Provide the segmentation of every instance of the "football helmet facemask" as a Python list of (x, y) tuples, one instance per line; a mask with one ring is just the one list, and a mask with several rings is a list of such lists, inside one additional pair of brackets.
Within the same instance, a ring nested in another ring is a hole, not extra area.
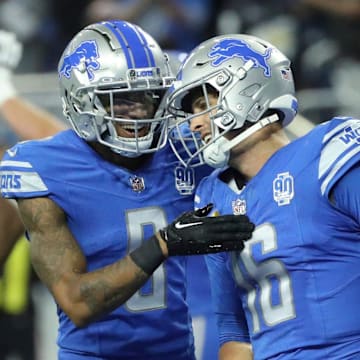
[(171, 71), (168, 59), (154, 39), (139, 27), (128, 22), (122, 21), (105, 21), (90, 25), (79, 32), (70, 42), (61, 56), (58, 67), (61, 96), (64, 114), (77, 134), (88, 141), (96, 141), (111, 148), (115, 152), (128, 157), (135, 157), (158, 150), (166, 144), (169, 115), (165, 115), (164, 106), (164, 95), (175, 79)]
[[(293, 120), (297, 112), (297, 101), (295, 97), (294, 83), (289, 59), (270, 43), (251, 35), (233, 34), (235, 35), (218, 36), (204, 42), (194, 49), (185, 60), (177, 76), (177, 80), (173, 85), (168, 100), (167, 109), (176, 119), (169, 132), (170, 143), (179, 160), (186, 166), (196, 166), (206, 163), (213, 167), (222, 167), (227, 165), (231, 149), (264, 126), (280, 120), (285, 127)], [(201, 138), (199, 132), (191, 132), (189, 126), (193, 119), (204, 114), (210, 117), (211, 125), (211, 136), (206, 136), (205, 140)], [(203, 98), (203, 110), (196, 114), (192, 114), (192, 106), (194, 99)], [(223, 136), (232, 130), (231, 141)], [(216, 101), (210, 101), (210, 95), (215, 96)]]

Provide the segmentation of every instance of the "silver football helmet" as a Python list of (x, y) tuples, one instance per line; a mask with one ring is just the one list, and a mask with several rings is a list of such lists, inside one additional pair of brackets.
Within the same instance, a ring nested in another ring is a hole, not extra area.
[[(271, 44), (254, 36), (239, 34), (218, 36), (204, 42), (195, 48), (189, 55), (181, 67), (168, 99), (167, 107), (169, 112), (174, 115), (177, 120), (171, 127), (169, 140), (172, 147), (180, 161), (187, 166), (196, 166), (205, 162), (213, 167), (222, 167), (228, 164), (230, 150), (242, 141), (261, 128), (276, 121), (282, 121), (283, 126), (289, 125), (297, 113), (297, 101), (295, 97), (294, 83), (289, 59)], [(209, 115), (211, 122), (211, 135), (202, 140), (198, 133), (190, 131), (189, 125), (193, 119), (204, 114)], [(204, 110), (197, 114), (192, 114), (191, 104), (194, 98), (204, 98)], [(232, 139), (228, 140), (224, 135), (233, 130), (238, 130)], [(214, 95), (218, 103), (210, 105), (209, 94)]]
[(168, 59), (154, 39), (138, 26), (124, 21), (105, 21), (84, 27), (70, 42), (63, 53), (59, 62), (58, 69), (62, 102), (64, 114), (77, 134), (88, 141), (97, 141), (123, 156), (134, 157), (153, 152), (164, 146), (167, 140), (167, 132), (169, 115), (165, 115), (164, 106), (164, 95), (175, 79), (171, 71)]

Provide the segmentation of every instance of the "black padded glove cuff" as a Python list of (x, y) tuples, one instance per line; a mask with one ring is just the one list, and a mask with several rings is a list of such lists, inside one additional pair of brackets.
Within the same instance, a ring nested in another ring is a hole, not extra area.
[(136, 265), (142, 269), (146, 274), (151, 275), (156, 269), (165, 259), (165, 257), (162, 252), (159, 242), (158, 238), (154, 235), (146, 241), (144, 241), (142, 245), (130, 253), (129, 255)]

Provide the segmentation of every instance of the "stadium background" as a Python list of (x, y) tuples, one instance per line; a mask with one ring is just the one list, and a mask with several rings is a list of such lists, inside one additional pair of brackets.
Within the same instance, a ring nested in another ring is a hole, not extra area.
[[(327, 120), (336, 115), (360, 116), (360, 108), (358, 104), (360, 97), (360, 50), (358, 38), (360, 31), (360, 0), (295, 0), (173, 0), (166, 3), (188, 4), (198, 10), (187, 11), (190, 16), (181, 23), (180, 36), (177, 28), (164, 26), (169, 23), (164, 14), (158, 11), (162, 2), (158, 0), (149, 1), (143, 0), (148, 8), (143, 8), (141, 13), (128, 20), (139, 23), (159, 41), (163, 47), (186, 51), (192, 48), (193, 43), (183, 43), (182, 40), (189, 39), (196, 44), (208, 37), (218, 34), (240, 32), (250, 33), (262, 37), (278, 46), (293, 62), (299, 109), (301, 116), (287, 129), (292, 137), (300, 136), (310, 130), (312, 126)], [(14, 77), (15, 85), (21, 96), (33, 103), (48, 110), (58, 118), (63, 119), (58, 90), (56, 63), (65, 44), (91, 17), (96, 20), (90, 6), (100, 4), (101, 0), (56, 1), (52, 0), (2, 0), (0, 4), (0, 28), (15, 32), (24, 45), (24, 55)], [(56, 358), (56, 339), (57, 325), (55, 306), (47, 290), (35, 278), (31, 283), (29, 295), (34, 305), (36, 360), (50, 360)], [(0, 118), (0, 141), (10, 146), (18, 140)], [(136, 4), (142, 0), (119, 1), (113, 0), (103, 0), (102, 4), (119, 3)], [(346, 4), (351, 2), (355, 4), (353, 10), (347, 10)], [(323, 7), (316, 8), (315, 3), (323, 3)], [(26, 278), (22, 278), (23, 285), (27, 287)], [(13, 357), (0, 360), (18, 360)], [(18, 339), (20, 347), (22, 339)]]

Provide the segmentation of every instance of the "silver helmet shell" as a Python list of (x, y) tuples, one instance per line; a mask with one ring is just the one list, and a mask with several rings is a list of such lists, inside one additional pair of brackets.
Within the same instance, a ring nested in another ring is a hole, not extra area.
[[(266, 41), (250, 35), (236, 34), (218, 36), (204, 42), (194, 49), (185, 60), (177, 76), (177, 80), (173, 86), (168, 99), (168, 111), (176, 117), (177, 121), (170, 132), (170, 143), (181, 161), (186, 165), (196, 166), (205, 162), (214, 167), (221, 167), (227, 164), (230, 149), (238, 144), (260, 128), (274, 121), (281, 120), (284, 127), (288, 125), (293, 119), (297, 111), (297, 101), (295, 97), (294, 81), (290, 67), (290, 60), (275, 47)], [(192, 119), (197, 116), (191, 113), (191, 99), (194, 93), (205, 98), (208, 107), (198, 115), (202, 115), (206, 113), (210, 116), (212, 129), (211, 140), (205, 143), (195, 133), (191, 133), (188, 126)], [(224, 137), (228, 131), (240, 129), (239, 134), (231, 142)], [(210, 106), (208, 95), (210, 91), (218, 97), (216, 106)], [(266, 116), (273, 113), (271, 117)]]
[[(142, 154), (153, 152), (164, 146), (167, 140), (168, 116), (164, 115), (164, 103), (163, 98), (166, 90), (170, 87), (174, 80), (167, 58), (155, 40), (141, 28), (128, 22), (122, 21), (106, 21), (87, 26), (72, 39), (61, 56), (58, 67), (60, 90), (64, 114), (77, 134), (88, 141), (97, 141), (109, 147), (114, 151), (122, 155), (130, 157), (136, 157)], [(154, 112), (147, 118), (133, 119), (128, 116), (124, 117), (118, 116), (114, 110), (114, 104), (116, 97), (126, 97), (135, 94), (143, 93), (154, 102)], [(116, 124), (120, 124), (133, 131), (134, 137), (122, 137), (117, 134)], [(141, 134), (141, 129), (146, 126), (150, 129), (146, 135)]]

